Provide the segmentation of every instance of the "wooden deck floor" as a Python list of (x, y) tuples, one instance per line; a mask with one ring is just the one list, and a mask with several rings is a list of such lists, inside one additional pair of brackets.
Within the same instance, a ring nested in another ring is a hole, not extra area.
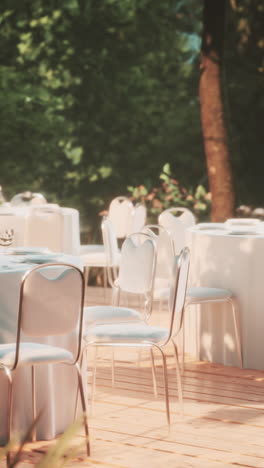
[[(104, 350), (99, 353), (96, 395), (92, 412), (89, 416), (89, 424), (91, 435), (91, 457), (87, 459), (83, 448), (79, 450), (78, 457), (66, 464), (72, 468), (79, 466), (114, 468), (173, 468), (192, 467), (207, 468), (240, 467), (264, 467), (264, 372), (237, 368), (188, 360), (183, 378), (184, 392), (184, 417), (180, 416), (177, 398), (177, 389), (172, 356), (169, 349), (169, 381), (172, 423), (170, 434), (167, 430), (161, 368), (157, 358), (159, 396), (155, 398), (153, 394), (150, 362), (148, 354), (143, 353), (138, 367), (136, 351), (121, 349), (116, 352), (115, 387), (111, 381), (111, 366)], [(24, 468), (34, 465), (52, 443), (38, 442), (34, 444), (28, 444), (23, 454), (23, 462), (18, 465)], [(91, 289), (87, 298), (89, 303), (97, 303), (103, 299), (102, 293)], [(79, 442), (83, 439), (82, 432), (74, 441)], [(156, 310), (156, 320), (160, 320), (159, 314)]]

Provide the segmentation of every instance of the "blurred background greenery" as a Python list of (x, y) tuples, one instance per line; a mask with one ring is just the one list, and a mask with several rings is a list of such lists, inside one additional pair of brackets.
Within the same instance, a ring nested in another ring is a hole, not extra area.
[[(108, 207), (110, 200), (117, 195), (129, 195), (147, 202), (153, 216), (160, 209), (178, 201), (193, 208), (200, 219), (208, 218), (210, 201), (199, 113), (198, 82), (203, 3), (192, 0), (166, 0), (162, 2), (146, 0), (2, 0), (0, 6), (0, 119), (1, 184), (7, 198), (25, 190), (44, 193), (48, 201), (79, 208), (82, 224), (97, 227), (100, 221), (98, 213)], [(264, 167), (263, 149), (264, 145), (264, 64), (263, 60), (264, 42), (264, 5), (262, 0), (232, 0), (229, 5), (225, 36), (224, 85), (237, 204), (264, 205), (262, 182)]]

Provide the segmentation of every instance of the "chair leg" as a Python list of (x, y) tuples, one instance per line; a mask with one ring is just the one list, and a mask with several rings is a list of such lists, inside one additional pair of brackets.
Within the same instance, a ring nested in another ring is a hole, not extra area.
[(114, 279), (116, 279), (118, 275), (118, 271), (117, 267), (113, 267), (113, 271)]
[(104, 297), (104, 301), (106, 301), (106, 297), (107, 281), (107, 272), (105, 267), (103, 267), (103, 281)]
[[(12, 373), (8, 367), (4, 366), (1, 365), (1, 367), (4, 371), (7, 377), (8, 381), (8, 388), (7, 409), (8, 413), (7, 418), (7, 433), (8, 443), (12, 442), (11, 441), (12, 433), (12, 424), (13, 402), (13, 384)], [(7, 467), (8, 468), (11, 466), (11, 458), (10, 447), (6, 453), (6, 457)]]
[(84, 268), (84, 276), (85, 282), (85, 286), (86, 288), (88, 284), (89, 274), (89, 268), (90, 267), (86, 266)]
[(141, 363), (142, 355), (140, 347), (137, 354), (137, 367), (141, 367)]
[(235, 337), (237, 353), (239, 362), (239, 367), (242, 368), (243, 368), (243, 364), (242, 349), (240, 336), (238, 328), (237, 317), (237, 311), (235, 305), (234, 299), (230, 298), (231, 308), (232, 306), (232, 311), (234, 326)]
[(112, 348), (111, 365), (111, 375), (112, 387), (116, 386), (115, 385), (115, 358), (114, 349)]
[(170, 429), (170, 413), (169, 400), (168, 381), (167, 365), (166, 361), (166, 357), (164, 353), (161, 348), (157, 345), (154, 346), (160, 351), (162, 357), (163, 369), (164, 384), (165, 392), (165, 398), (166, 410), (166, 414), (168, 426)]
[[(77, 386), (77, 389), (75, 402), (74, 417), (74, 421), (76, 420), (77, 414), (78, 405), (79, 393), (79, 386)], [(81, 352), (81, 354), (79, 360), (79, 365), (81, 372), (83, 367), (84, 353), (87, 352), (87, 349), (88, 348), (84, 347)]]
[(151, 361), (152, 369), (152, 373), (153, 389), (154, 395), (157, 396), (158, 394), (157, 386), (156, 369), (155, 365), (154, 354), (152, 348), (150, 348)]
[(82, 406), (83, 414), (83, 420), (86, 438), (86, 444), (87, 456), (90, 456), (90, 450), (89, 433), (88, 424), (87, 411), (83, 386), (81, 373), (80, 368), (78, 363), (76, 363), (75, 366), (77, 371), (78, 379), (78, 383), (80, 394)]
[[(36, 400), (35, 381), (35, 367), (33, 366), (31, 366), (31, 374), (32, 392), (32, 412), (33, 422), (35, 422), (36, 418)], [(36, 425), (34, 424), (32, 432), (32, 441), (35, 442), (36, 440)]]
[(184, 374), (185, 366), (185, 319), (184, 321), (185, 309), (183, 313), (182, 324), (182, 374)]
[(89, 276), (89, 270), (90, 270), (88, 266), (84, 266), (84, 296), (85, 298), (85, 294), (88, 286)]
[(120, 289), (116, 287), (113, 287), (112, 290), (112, 305), (115, 306), (119, 306), (120, 302)]
[(180, 411), (182, 415), (184, 414), (183, 405), (183, 394), (181, 376), (179, 362), (177, 345), (176, 344), (172, 338), (172, 341), (174, 350), (175, 360), (176, 374), (177, 380), (178, 398), (180, 407)]
[(91, 413), (94, 403), (95, 390), (96, 382), (97, 363), (97, 347), (95, 347), (94, 361), (93, 370), (92, 380), (91, 395), (90, 402), (91, 400)]

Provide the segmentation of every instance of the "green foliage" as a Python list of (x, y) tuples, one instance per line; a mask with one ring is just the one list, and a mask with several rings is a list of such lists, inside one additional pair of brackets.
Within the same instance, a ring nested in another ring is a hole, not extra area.
[[(1, 184), (7, 197), (25, 190), (43, 192), (50, 201), (80, 208), (82, 219), (96, 227), (97, 214), (100, 209), (106, 208), (113, 197), (126, 192), (126, 186), (156, 187), (160, 169), (167, 161), (183, 187), (207, 186), (207, 177), (200, 125), (198, 91), (200, 38), (202, 14), (202, 3), (194, 0), (167, 0), (163, 3), (149, 0), (48, 0), (3, 0), (0, 4), (0, 119)], [(240, 202), (262, 203), (261, 187), (262, 162), (263, 134), (262, 127), (264, 107), (263, 100), (263, 1), (240, 0), (235, 10), (230, 9), (226, 40), (226, 98), (229, 105), (230, 137)]]
[(135, 187), (129, 186), (128, 190), (131, 194), (132, 201), (143, 203), (146, 205), (148, 213), (150, 219), (147, 221), (156, 223), (158, 215), (164, 210), (171, 207), (187, 207), (194, 213), (199, 221), (203, 221), (209, 218), (210, 206), (210, 193), (206, 191), (202, 185), (198, 185), (195, 190), (184, 187), (180, 185), (179, 181), (174, 178), (171, 172), (170, 166), (167, 162), (164, 166), (160, 175), (161, 185), (157, 187), (147, 187), (144, 185), (140, 185)]
[[(61, 468), (78, 456), (79, 451), (85, 447), (85, 440), (76, 446), (72, 447), (73, 440), (82, 426), (81, 420), (76, 420), (59, 438), (53, 446), (43, 455), (39, 461), (34, 464), (35, 467), (40, 468)], [(4, 459), (9, 451), (11, 455), (11, 460), (8, 468), (14, 468), (19, 466), (22, 459), (23, 450), (27, 442), (30, 438), (33, 430), (37, 423), (41, 415), (39, 414), (22, 438), (20, 442), (14, 439), (11, 441), (4, 447), (0, 451), (0, 459)]]
[(264, 141), (263, 123), (264, 117), (264, 8), (263, 0), (241, 0), (232, 3), (233, 7), (230, 11), (226, 39), (225, 75), (226, 97), (229, 111), (230, 135), (230, 140), (233, 152), (233, 162), (236, 181), (237, 202), (243, 204), (264, 205), (262, 176), (264, 169), (263, 155)]
[[(116, 195), (124, 192), (128, 184), (137, 184), (147, 179), (155, 183), (161, 165), (169, 160), (181, 178), (189, 183), (194, 177), (199, 179), (205, 175), (201, 135), (199, 127), (197, 89), (198, 69), (194, 68), (199, 45), (199, 19), (195, 18), (196, 27), (182, 33), (179, 27), (191, 10), (174, 12), (174, 2), (154, 3), (149, 0), (65, 1), (59, 0), (55, 2), (14, 0), (0, 4), (1, 78), (0, 94), (2, 126), (0, 130), (0, 151), (4, 162), (1, 173), (1, 182), (7, 195), (26, 189), (43, 191), (50, 201), (69, 203), (81, 209), (82, 214), (91, 218)], [(194, 158), (196, 162), (189, 168)]]

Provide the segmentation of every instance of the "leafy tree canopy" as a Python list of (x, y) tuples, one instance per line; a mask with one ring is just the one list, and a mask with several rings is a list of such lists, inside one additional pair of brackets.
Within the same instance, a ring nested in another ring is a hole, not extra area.
[[(21, 190), (42, 191), (50, 200), (77, 207), (85, 218), (92, 219), (113, 197), (127, 192), (127, 187), (143, 184), (149, 189), (156, 184), (163, 166), (169, 161), (173, 176), (185, 186), (194, 188), (207, 181), (199, 116), (198, 86), (201, 15), (202, 3), (192, 0), (169, 0), (162, 2), (142, 0), (2, 0), (0, 7), (0, 119), (1, 182), (8, 197)], [(260, 0), (242, 0), (231, 10), (227, 34), (227, 88), (236, 173), (240, 176), (248, 159), (253, 155), (257, 160), (263, 140), (262, 124), (263, 118), (263, 65), (262, 61), (263, 44), (261, 22), (263, 11)], [(248, 191), (238, 185), (242, 198), (248, 196)], [(257, 177), (252, 168), (248, 175), (248, 181)], [(254, 202), (259, 198), (256, 190), (251, 197)], [(254, 105), (258, 112), (253, 115)]]

